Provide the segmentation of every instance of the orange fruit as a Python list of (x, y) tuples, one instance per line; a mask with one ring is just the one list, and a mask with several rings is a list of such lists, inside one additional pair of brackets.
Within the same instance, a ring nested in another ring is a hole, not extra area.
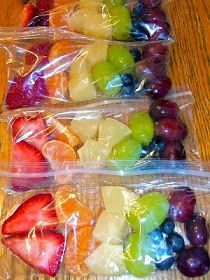
[(69, 161), (75, 161), (77, 157), (76, 158), (76, 154), (73, 148), (69, 145), (63, 142), (56, 140), (52, 140), (45, 143), (42, 148), (42, 153), (46, 159), (50, 161), (50, 162), (57, 161), (62, 161), (60, 162)]
[[(60, 57), (68, 55), (68, 59), (69, 57), (73, 60), (75, 56), (77, 56), (81, 48), (81, 45), (80, 45), (75, 42), (69, 41), (71, 40), (64, 39), (55, 43), (51, 48), (49, 54), (49, 60), (51, 61), (57, 58), (62, 58)], [(65, 63), (66, 61), (66, 56), (64, 62)]]
[(57, 217), (61, 223), (67, 223), (68, 227), (74, 229), (78, 227), (82, 227), (86, 226), (91, 225), (94, 223), (94, 216), (91, 210), (86, 206), (79, 202), (75, 193), (72, 187), (68, 185), (64, 185), (60, 187), (59, 187), (55, 195), (55, 201)]
[(54, 27), (64, 27), (68, 28), (69, 27), (68, 23), (69, 13), (71, 9), (69, 5), (61, 5), (63, 6), (58, 6), (53, 9), (49, 12), (49, 26)]
[(61, 72), (59, 73), (54, 75), (48, 78), (46, 84), (48, 93), (49, 103), (52, 104), (56, 104), (61, 102), (65, 100), (67, 94), (68, 88), (68, 78), (66, 73), (65, 72)]
[(96, 246), (92, 235), (93, 230), (93, 226), (85, 226), (87, 227), (82, 227), (74, 231), (71, 231), (68, 235), (64, 260), (65, 265), (68, 271), (75, 276), (83, 276), (88, 275), (90, 271), (84, 262), (87, 257), (93, 252)]
[(54, 0), (54, 7), (60, 6), (63, 5), (68, 4), (72, 1), (70, 0)]
[(53, 139), (58, 140), (65, 143), (71, 145), (69, 146), (74, 147), (79, 144), (80, 140), (78, 136), (70, 129), (65, 126), (60, 122), (53, 117), (52, 115), (48, 114), (45, 120), (45, 124), (46, 123), (48, 127), (47, 129), (48, 133)]

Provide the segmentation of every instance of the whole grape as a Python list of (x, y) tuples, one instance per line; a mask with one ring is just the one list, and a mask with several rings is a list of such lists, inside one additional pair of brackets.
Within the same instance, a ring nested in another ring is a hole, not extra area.
[(160, 157), (164, 159), (175, 160), (182, 160), (186, 159), (186, 153), (184, 147), (184, 145), (179, 141), (174, 141), (166, 144), (165, 149), (160, 153)]
[(156, 121), (164, 118), (177, 119), (178, 119), (180, 114), (180, 110), (177, 104), (173, 102), (168, 100), (161, 99), (152, 102), (149, 109), (150, 116)]
[(143, 58), (150, 58), (155, 56), (159, 56), (163, 58), (161, 59), (166, 59), (168, 57), (169, 53), (168, 47), (165, 45), (161, 43), (153, 43), (155, 44), (150, 44), (145, 46), (143, 49), (142, 54)]
[(186, 223), (185, 226), (186, 235), (191, 244), (195, 246), (202, 246), (208, 243), (208, 232), (205, 218), (199, 215), (194, 214)]

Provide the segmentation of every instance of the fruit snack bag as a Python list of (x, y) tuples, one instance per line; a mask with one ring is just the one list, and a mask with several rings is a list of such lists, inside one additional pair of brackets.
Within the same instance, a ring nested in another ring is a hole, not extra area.
[[(56, 277), (57, 280), (88, 276), (92, 279), (101, 279), (113, 277), (117, 279), (134, 279), (147, 277), (152, 280), (158, 277), (166, 279), (170, 277), (180, 280), (190, 277), (198, 277), (202, 280), (208, 279), (209, 275), (210, 263), (209, 255), (210, 251), (209, 232), (208, 225), (210, 221), (209, 212), (210, 186), (209, 182), (210, 172), (210, 165), (196, 162), (180, 162), (160, 161), (157, 167), (152, 160), (143, 168), (137, 168), (125, 176), (111, 174), (109, 169), (105, 169), (92, 173), (84, 170), (76, 173), (70, 167), (64, 171), (74, 173), (72, 180), (60, 185), (55, 182), (51, 182), (51, 187), (47, 186), (22, 193), (13, 193), (4, 187), (1, 188), (3, 202), (0, 220), (1, 228), (0, 253), (0, 279), (50, 279), (46, 276)], [(1, 176), (9, 176), (3, 172)]]
[[(177, 92), (169, 100), (164, 99), (152, 101), (148, 98), (137, 100), (113, 100), (87, 104), (77, 108), (61, 107), (45, 109), (34, 108), (5, 111), (1, 118), (8, 123), (8, 129), (12, 139), (11, 150), (12, 172), (18, 175), (9, 183), (12, 189), (18, 191), (25, 190), (45, 182), (47, 178), (40, 176), (33, 178), (33, 173), (44, 173), (59, 169), (67, 162), (75, 168), (82, 166), (92, 169), (108, 167), (113, 170), (128, 170), (145, 163), (145, 160), (158, 159), (183, 160), (194, 160), (199, 158), (195, 143), (195, 134), (191, 120), (190, 111), (192, 100), (189, 92), (183, 92), (181, 97)], [(24, 173), (28, 175), (23, 178), (17, 174)]]
[[(8, 81), (4, 101), (4, 109), (12, 109), (42, 105), (50, 105), (76, 103), (91, 100), (118, 98), (126, 98), (139, 97), (147, 95), (155, 99), (165, 97), (171, 90), (172, 84), (167, 71), (169, 59), (169, 54), (167, 45), (159, 43), (151, 44), (140, 47), (115, 44), (104, 41), (80, 41), (72, 39), (55, 39), (61, 35), (57, 32), (47, 33), (44, 31), (35, 34), (31, 31), (24, 31), (26, 32), (16, 34), (17, 38), (12, 43), (4, 42), (0, 43), (5, 50), (7, 55)], [(48, 39), (43, 38), (48, 35)]]
[[(96, 38), (119, 41), (136, 41), (140, 42), (153, 41), (164, 41), (173, 42), (173, 35), (166, 12), (166, 5), (165, 1), (157, 0), (142, 0), (138, 1), (134, 0), (130, 1), (120, 0), (97, 0), (61, 1), (60, 6), (59, 1), (43, 1), (37, 1), (37, 8), (31, 3), (26, 4), (22, 12), (20, 26), (22, 27), (49, 26), (55, 28), (63, 28), (75, 34), (79, 37)], [(46, 3), (39, 4), (42, 2)]]

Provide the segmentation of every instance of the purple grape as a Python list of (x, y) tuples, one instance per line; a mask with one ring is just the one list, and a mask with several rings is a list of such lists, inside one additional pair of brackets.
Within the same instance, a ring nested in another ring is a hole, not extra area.
[(200, 247), (193, 247), (186, 249), (178, 256), (177, 261), (177, 267), (180, 272), (184, 275), (188, 277), (198, 277), (208, 273), (208, 272), (210, 268), (210, 260), (207, 252), (204, 248)]
[(164, 118), (177, 119), (179, 118), (180, 112), (179, 108), (177, 104), (171, 101), (167, 100), (156, 100), (151, 103), (149, 110), (150, 116), (156, 121)]
[(199, 215), (194, 215), (186, 222), (185, 227), (186, 235), (191, 244), (195, 246), (202, 246), (208, 243), (208, 233), (207, 229), (206, 222), (205, 218)]
[(164, 21), (166, 21), (166, 15), (160, 8), (156, 7), (151, 9), (147, 11), (146, 11), (143, 17), (143, 21), (146, 22)]
[(183, 223), (187, 221), (192, 217), (194, 210), (196, 202), (196, 198), (194, 192), (188, 187), (176, 187), (169, 195), (169, 199), (168, 197), (169, 203), (169, 216), (173, 221), (177, 221), (178, 222)]
[(173, 141), (175, 142), (170, 142), (166, 144), (165, 149), (160, 155), (160, 157), (164, 159), (175, 160), (182, 160), (186, 158), (186, 153), (184, 149), (184, 145), (181, 142), (177, 141)]
[(170, 37), (170, 26), (167, 22), (161, 21), (155, 21), (153, 22), (149, 22), (145, 25), (147, 25), (147, 29), (150, 35), (150, 39), (151, 41), (164, 40), (168, 40)]
[[(164, 58), (162, 57), (154, 57), (152, 58), (140, 61), (136, 64), (135, 73), (135, 77), (140, 80), (142, 80), (146, 78), (146, 80), (151, 79), (155, 80), (154, 77), (162, 75), (163, 76), (167, 75), (166, 74), (166, 62)], [(148, 85), (151, 88), (152, 85), (149, 82)]]
[(169, 77), (165, 76), (158, 76), (151, 80), (146, 83), (146, 87), (149, 95), (151, 95), (151, 97), (155, 99), (158, 98), (162, 98), (166, 96), (170, 90), (172, 85), (172, 83)]
[(181, 141), (185, 139), (187, 135), (187, 129), (186, 125), (177, 120), (173, 119), (166, 118), (160, 120), (155, 123), (155, 130), (156, 136), (163, 138), (166, 142)]
[(169, 51), (167, 46), (160, 43), (153, 43), (155, 44), (146, 45), (143, 49), (142, 54), (143, 58), (150, 58), (156, 56), (161, 56), (163, 60), (164, 59), (168, 57)]
[(141, 1), (145, 7), (155, 7), (160, 4), (162, 0), (141, 0)]

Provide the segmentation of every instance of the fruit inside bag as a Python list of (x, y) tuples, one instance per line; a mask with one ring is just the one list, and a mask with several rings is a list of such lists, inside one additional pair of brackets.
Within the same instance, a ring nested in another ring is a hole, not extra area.
[[(12, 138), (11, 154), (12, 168), (12, 172), (16, 173), (16, 177), (9, 183), (13, 190), (20, 191), (39, 186), (43, 182), (50, 179), (40, 175), (51, 170), (61, 170), (61, 165), (65, 166), (65, 161), (75, 167), (79, 167), (83, 166), (87, 168), (108, 167), (112, 170), (126, 170), (134, 168), (142, 164), (145, 160), (156, 159), (186, 160), (198, 159), (199, 156), (195, 144), (195, 133), (192, 125), (190, 111), (192, 103), (191, 95), (187, 92), (181, 95), (172, 95), (170, 100), (163, 99), (151, 102), (148, 98), (138, 100), (130, 100), (125, 102), (121, 100), (115, 100), (108, 102), (98, 102), (94, 104), (90, 103), (83, 107), (75, 108), (54, 108), (50, 113), (47, 109), (37, 109), (9, 111), (3, 114), (1, 118), (9, 122), (9, 127)], [(23, 177), (19, 176), (20, 172), (27, 175)], [(33, 178), (33, 174), (41, 174)]]
[(54, 188), (53, 182), (50, 188), (27, 192), (23, 194), (16, 194), (8, 192), (4, 189), (5, 194), (1, 219), (1, 242), (2, 254), (0, 258), (0, 278), (15, 279), (15, 274), (22, 278), (33, 279), (44, 274), (49, 276), (68, 277), (95, 275), (100, 276), (119, 276), (119, 279), (126, 279), (131, 277), (154, 279), (158, 274), (167, 278), (170, 275), (179, 279), (184, 279), (183, 276), (192, 277), (202, 276), (207, 280), (210, 267), (209, 250), (209, 197), (210, 193), (209, 176), (209, 166), (206, 164), (206, 172), (202, 163), (199, 167), (196, 163), (186, 164), (177, 164), (174, 171), (174, 165), (169, 162), (161, 163), (157, 169), (149, 167), (146, 174), (140, 169), (129, 176), (114, 176), (103, 173), (93, 174), (75, 174), (71, 184), (60, 185)]
[(78, 37), (97, 38), (121, 41), (173, 41), (170, 24), (169, 23), (162, 2), (166, 2), (159, 0), (146, 0), (138, 1), (134, 0), (130, 1), (120, 0), (91, 0), (87, 1), (83, 0), (75, 1), (59, 1), (53, 1), (39, 0), (36, 7), (31, 3), (26, 4), (22, 12), (20, 26), (23, 27), (45, 26), (65, 28), (78, 35)]
[[(30, 32), (26, 32), (22, 43), (17, 41), (10, 44), (1, 44), (7, 50), (8, 81), (4, 101), (4, 108), (11, 109), (41, 105), (51, 105), (102, 99), (140, 97), (138, 96), (147, 95), (155, 99), (164, 97), (170, 92), (172, 84), (167, 70), (169, 54), (167, 45), (159, 43), (147, 45), (143, 47), (136, 47), (109, 43), (105, 41), (83, 42), (70, 39), (54, 40), (56, 39), (43, 40), (44, 34), (37, 35), (35, 40)], [(59, 36), (55, 31), (51, 36)], [(28, 39), (27, 35), (32, 36), (31, 40)]]

